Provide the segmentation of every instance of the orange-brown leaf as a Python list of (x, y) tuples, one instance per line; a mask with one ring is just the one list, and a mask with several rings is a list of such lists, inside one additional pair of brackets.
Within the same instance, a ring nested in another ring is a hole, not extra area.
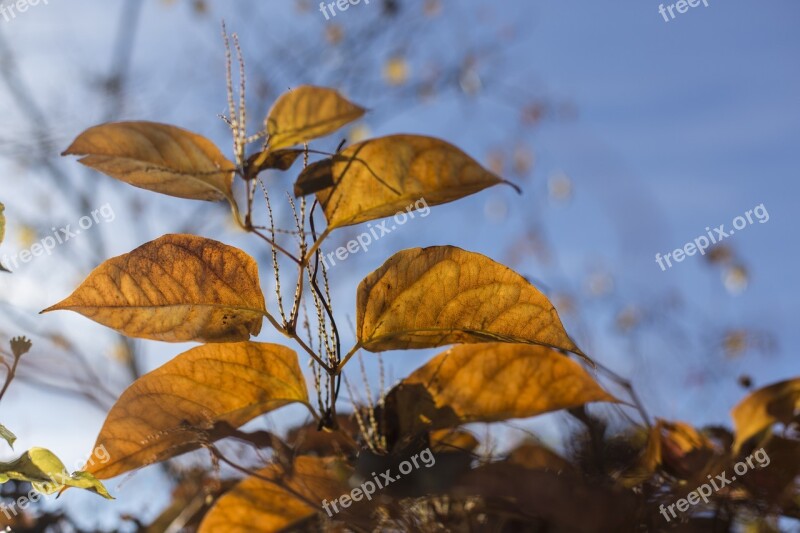
[(62, 155), (74, 155), (83, 156), (79, 162), (117, 179), (137, 187), (181, 198), (214, 201), (231, 198), (234, 166), (211, 141), (197, 134), (171, 125), (139, 121), (111, 123), (95, 126), (81, 133)]
[[(331, 172), (332, 187), (319, 191), (317, 197), (325, 213), (329, 229), (350, 225), (393, 215), (421, 199), (431, 206), (451, 202), (504, 181), (485, 169), (475, 160), (456, 147), (440, 139), (415, 135), (393, 135), (364, 141), (349, 147), (334, 157)], [(303, 193), (312, 189), (298, 184), (296, 191)]]
[(69, 297), (44, 311), (72, 310), (127, 336), (172, 342), (196, 341), (201, 342), (227, 342), (247, 340), (260, 332), (266, 304), (258, 280), (258, 268), (254, 259), (241, 250), (210, 239), (192, 235), (179, 234), (164, 236), (143, 245), (129, 253), (107, 260), (95, 269)]
[[(295, 460), (290, 473), (285, 471), (277, 465), (271, 465), (259, 470), (258, 475), (246, 478), (230, 491), (221, 497), (207, 514), (200, 526), (199, 533), (214, 533), (222, 531), (229, 533), (271, 533), (279, 531), (321, 512), (323, 499), (330, 501), (350, 492), (350, 488), (346, 481), (350, 473), (349, 468), (336, 459), (301, 456)], [(270, 482), (261, 478), (275, 480)]]
[[(456, 346), (435, 357), (400, 383), (410, 401), (398, 405), (400, 418), (407, 418), (407, 422), (400, 425), (406, 433), (415, 433), (429, 425), (432, 429), (472, 422), (493, 422), (516, 418), (525, 418), (557, 410), (572, 408), (592, 402), (614, 402), (619, 401), (601, 388), (579, 363), (547, 347), (523, 344), (490, 343)], [(408, 391), (419, 391), (409, 396)]]
[(94, 447), (104, 446), (111, 460), (105, 463), (93, 461), (85, 469), (100, 479), (107, 479), (155, 462), (164, 460), (200, 447), (200, 433), (212, 430), (215, 424), (223, 422), (235, 428), (262, 414), (292, 402), (308, 403), (308, 394), (296, 353), (290, 349), (276, 344), (244, 342), (239, 343), (203, 345), (189, 350), (135, 381), (121, 396), (109, 412)]

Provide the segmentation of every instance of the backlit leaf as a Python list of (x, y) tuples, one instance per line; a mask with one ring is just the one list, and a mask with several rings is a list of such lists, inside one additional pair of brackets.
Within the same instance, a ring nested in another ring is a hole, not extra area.
[(265, 306), (264, 297), (260, 290), (257, 265), (254, 259), (241, 250), (210, 239), (186, 234), (170, 234), (147, 243), (129, 253), (108, 260), (96, 268), (71, 296), (44, 311), (72, 310), (128, 336), (171, 342), (195, 341), (202, 342), (227, 342), (247, 340), (260, 332)]
[(230, 198), (235, 165), (227, 159), (211, 141), (199, 135), (171, 125), (140, 121), (111, 123), (95, 126), (83, 132), (62, 155), (74, 155), (83, 156), (79, 162), (117, 179), (141, 188), (181, 198), (215, 201)]
[(539, 344), (582, 354), (566, 333), (554, 307), (541, 292), (512, 270), (482, 255), (451, 246), (406, 249), (391, 257), (384, 265), (364, 279), (359, 286), (357, 298), (357, 331), (361, 347), (374, 352), (395, 349), (429, 348), (450, 344), (496, 342)]
[(406, 378), (392, 393), (405, 398), (397, 403), (398, 417), (408, 419), (407, 423), (400, 422), (401, 432), (416, 433), (428, 426), (438, 428), (473, 422), (494, 422), (517, 418), (525, 418), (557, 410), (576, 407), (592, 402), (617, 402), (615, 398), (600, 387), (581, 365), (568, 357), (547, 347), (523, 344), (490, 343), (484, 344), (456, 346), (437, 356)]
[(70, 474), (63, 463), (51, 452), (47, 449), (35, 447), (30, 449), (14, 461), (8, 462), (0, 462), (0, 483), (5, 483), (11, 479), (30, 482), (37, 491), (43, 494), (51, 494), (65, 487), (74, 487), (86, 489), (108, 499), (113, 499), (109, 494), (101, 482), (88, 472), (81, 471)]
[(734, 445), (734, 450), (739, 450), (742, 444), (752, 437), (778, 423), (789, 424), (800, 412), (800, 377), (773, 384), (755, 391), (734, 407), (731, 413), (734, 423), (736, 437)]
[(269, 146), (270, 150), (288, 147), (330, 134), (347, 124), (359, 118), (365, 113), (365, 109), (350, 102), (333, 89), (310, 86), (300, 86), (280, 96), (270, 111), (266, 120), (266, 126), (269, 137)]
[(330, 502), (350, 492), (351, 488), (347, 483), (350, 472), (349, 468), (334, 458), (301, 456), (296, 459), (290, 472), (285, 472), (277, 465), (271, 465), (257, 472), (260, 477), (275, 480), (272, 483), (255, 476), (248, 477), (219, 499), (205, 517), (199, 528), (199, 533), (215, 533), (221, 531), (228, 533), (269, 533), (281, 531), (298, 522), (323, 512), (322, 501)]
[[(317, 197), (324, 210), (329, 229), (350, 225), (393, 215), (419, 200), (424, 198), (428, 205), (438, 205), (459, 199), (505, 181), (485, 169), (476, 161), (455, 146), (436, 138), (413, 135), (394, 135), (365, 141), (351, 146), (333, 157), (330, 180), (334, 187), (317, 192)], [(302, 195), (311, 192), (303, 184), (305, 178), (302, 173), (294, 189)]]
[(110, 458), (109, 462), (88, 464), (86, 469), (101, 479), (107, 479), (137, 468), (196, 449), (200, 446), (199, 433), (212, 430), (215, 424), (223, 422), (235, 428), (262, 414), (293, 402), (307, 403), (308, 398), (306, 386), (295, 351), (276, 344), (244, 342), (240, 343), (203, 345), (179, 355), (162, 366), (138, 379), (124, 392), (108, 414), (94, 447), (104, 446)]

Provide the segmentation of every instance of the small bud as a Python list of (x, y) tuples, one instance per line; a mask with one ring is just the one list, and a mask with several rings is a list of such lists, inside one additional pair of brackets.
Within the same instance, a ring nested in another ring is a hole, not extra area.
[(32, 345), (31, 341), (23, 336), (19, 337), (12, 338), (10, 342), (10, 346), (15, 358), (19, 358), (26, 353), (31, 349)]

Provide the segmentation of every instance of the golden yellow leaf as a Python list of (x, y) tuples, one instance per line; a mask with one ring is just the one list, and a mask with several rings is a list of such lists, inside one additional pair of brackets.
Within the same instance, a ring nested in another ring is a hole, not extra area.
[(231, 198), (235, 164), (228, 160), (211, 141), (197, 134), (171, 125), (141, 121), (110, 123), (95, 126), (81, 133), (62, 155), (74, 155), (83, 156), (78, 162), (137, 187), (181, 198), (214, 201)]
[(171, 342), (197, 341), (202, 342), (227, 342), (247, 340), (260, 332), (265, 306), (259, 283), (257, 264), (254, 259), (241, 250), (210, 239), (186, 234), (169, 234), (147, 243), (129, 253), (107, 260), (95, 269), (70, 297), (43, 311), (72, 310), (128, 336)]
[(407, 433), (416, 433), (430, 423), (432, 429), (473, 422), (493, 422), (516, 418), (525, 418), (557, 410), (576, 407), (592, 402), (618, 402), (616, 398), (604, 391), (580, 365), (568, 357), (547, 347), (524, 344), (489, 343), (485, 344), (456, 346), (435, 357), (400, 383), (407, 400), (400, 401), (397, 408), (400, 418), (408, 417), (408, 423), (401, 423)]
[(350, 102), (333, 89), (311, 86), (300, 86), (280, 96), (270, 111), (266, 120), (266, 126), (269, 137), (269, 149), (275, 150), (306, 142), (332, 133), (348, 123), (358, 119), (365, 113), (365, 109)]
[[(327, 500), (332, 515), (331, 501), (350, 493), (351, 487), (346, 483), (350, 473), (349, 468), (334, 458), (299, 456), (295, 461), (290, 472), (285, 472), (277, 465), (270, 465), (260, 470), (257, 475), (246, 478), (221, 497), (206, 515), (199, 529), (199, 533), (270, 533), (284, 530), (288, 527), (323, 511), (323, 501)], [(260, 478), (275, 480), (270, 482)]]
[(546, 296), (514, 271), (480, 254), (448, 245), (404, 250), (394, 255), (380, 268), (365, 278), (359, 286), (357, 297), (357, 327), (359, 343), (367, 350), (374, 352), (395, 349), (429, 348), (450, 344), (496, 342), (539, 344), (583, 355), (566, 333), (555, 309)]
[[(456, 147), (440, 139), (414, 135), (394, 135), (365, 141), (349, 147), (333, 158), (330, 180), (334, 186), (316, 193), (324, 210), (329, 230), (394, 215), (423, 198), (431, 206), (454, 201), (505, 181), (485, 169), (475, 160)], [(304, 177), (302, 173), (295, 187), (296, 194), (314, 192), (303, 187)]]
[(212, 430), (215, 424), (223, 422), (234, 428), (239, 427), (257, 416), (293, 402), (308, 403), (308, 394), (296, 353), (291, 349), (275, 344), (244, 342), (199, 346), (179, 355), (162, 366), (138, 379), (124, 392), (108, 414), (94, 447), (105, 446), (110, 458), (109, 462), (90, 462), (84, 469), (101, 479), (111, 478), (134, 469), (199, 448), (199, 432)]
[(732, 409), (731, 415), (733, 419), (736, 436), (734, 446), (734, 450), (738, 451), (744, 442), (777, 423), (788, 424), (797, 417), (800, 412), (800, 378), (794, 378), (764, 387), (753, 392)]

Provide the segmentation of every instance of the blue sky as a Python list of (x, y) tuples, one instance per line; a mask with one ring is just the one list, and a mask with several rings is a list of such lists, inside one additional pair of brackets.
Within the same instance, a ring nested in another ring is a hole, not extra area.
[[(651, 414), (701, 423), (729, 423), (726, 412), (745, 394), (734, 382), (739, 374), (749, 374), (758, 386), (797, 375), (800, 341), (795, 318), (800, 312), (794, 265), (800, 257), (794, 208), (799, 190), (797, 148), (800, 144), (800, 35), (796, 29), (800, 6), (791, 0), (755, 4), (744, 0), (712, 0), (665, 23), (654, 0), (599, 2), (507, 0), (500, 4), (461, 0), (457, 32), (426, 35), (432, 45), (457, 44), (458, 31), (492, 35), (491, 28), (514, 24), (516, 37), (502, 49), (502, 77), (484, 79), (490, 97), (473, 105), (444, 96), (370, 125), (374, 134), (413, 132), (445, 137), (485, 162), (489, 147), (508, 142), (518, 117), (496, 94), (545, 94), (574, 103), (577, 119), (549, 121), (523, 140), (537, 153), (534, 179), (521, 197), (502, 187), (455, 204), (433, 209), (429, 217), (411, 223), (338, 273), (335, 301), (345, 310), (354, 310), (354, 284), (395, 251), (410, 246), (450, 243), (503, 260), (511, 242), (504, 238), (534, 216), (546, 219), (549, 237), (561, 254), (557, 268), (528, 263), (516, 267), (525, 274), (552, 284), (579, 287), (597, 263), (612, 275), (620, 302), (680, 290), (687, 302), (686, 322), (709, 324), (709, 333), (730, 324), (774, 331), (780, 350), (767, 356), (750, 354), (734, 362), (705, 354), (705, 346), (645, 342), (645, 352), (632, 357), (628, 344), (608, 332), (613, 315), (601, 306), (587, 313), (594, 357), (630, 377), (643, 392)], [(274, 26), (259, 32), (237, 28), (237, 15), (226, 12), (224, 2), (211, 3), (212, 15), (198, 23), (182, 5), (167, 8), (160, 2), (147, 2), (141, 24), (143, 34), (133, 55), (135, 95), (127, 117), (172, 122), (213, 137), (227, 151), (229, 144), (215, 116), (225, 108), (217, 21), (224, 16), (232, 29), (241, 30), (247, 56), (260, 41), (286, 32), (285, 17), (294, 16), (287, 2), (242, 2)], [(62, 146), (102, 115), (85, 96), (85, 77), (104, 70), (112, 59), (107, 46), (116, 28), (118, 6), (112, 2), (50, 0), (8, 23), (0, 19), (0, 33), (18, 51), (21, 68), (34, 91), (60, 120), (53, 135)], [(69, 459), (85, 456), (104, 417), (71, 400), (46, 398), (39, 390), (13, 387), (0, 409), (4, 423), (20, 434), (20, 446), (47, 445)], [(750, 270), (750, 284), (743, 293), (732, 296), (700, 257), (692, 257), (663, 273), (654, 262), (655, 253), (664, 254), (762, 203), (771, 215), (768, 223), (750, 226), (728, 240)], [(32, 314), (66, 295), (87, 272), (70, 272), (59, 252), (9, 279), (0, 278), (7, 300)], [(118, 209), (115, 224), (101, 229), (113, 235), (108, 255), (125, 253), (146, 239), (174, 230), (167, 221), (143, 220)], [(0, 162), (0, 194), (10, 218), (32, 207), (20, 201), (29, 186), (25, 168)], [(568, 175), (574, 184), (575, 198), (564, 206), (540, 201), (546, 179), (559, 171)], [(104, 329), (76, 316), (46, 316), (44, 325), (85, 329), (87, 349)], [(395, 379), (423, 363), (433, 352), (386, 355)], [(146, 343), (149, 362), (156, 366), (186, 347)], [(114, 510), (131, 509), (122, 501), (156, 474), (143, 473), (126, 482)], [(2, 138), (15, 131), (16, 106), (3, 87), (0, 106), (10, 123)], [(169, 213), (180, 202), (141, 191), (129, 192)], [(687, 377), (712, 365), (716, 370), (703, 387), (689, 387)], [(212, 236), (246, 248), (253, 243), (224, 227)], [(98, 207), (118, 192), (98, 177)], [(499, 202), (507, 207), (506, 219), (478, 216)], [(47, 212), (56, 226), (62, 223), (57, 200)], [(548, 419), (529, 426), (556, 435)], [(316, 31), (325, 23), (321, 15), (307, 24)], [(369, 16), (363, 6), (341, 16)], [(268, 292), (271, 274), (264, 268), (261, 281)], [(5, 248), (16, 245), (12, 230)], [(565, 317), (568, 329), (580, 326)], [(377, 100), (359, 102), (373, 108)]]

